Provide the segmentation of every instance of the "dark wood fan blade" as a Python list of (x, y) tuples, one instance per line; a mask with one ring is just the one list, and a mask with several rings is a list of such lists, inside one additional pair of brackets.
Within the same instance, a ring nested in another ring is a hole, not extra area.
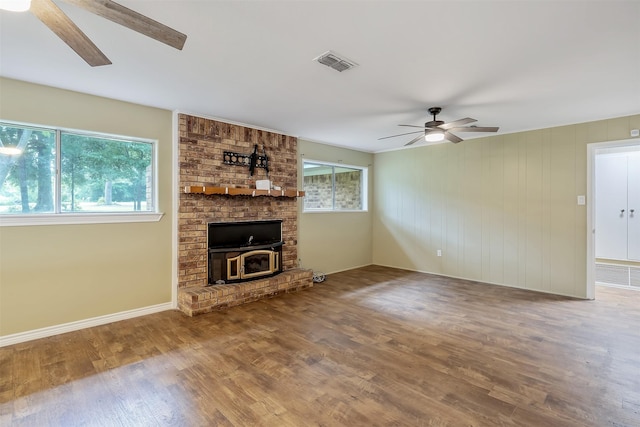
[(92, 67), (112, 64), (111, 62), (95, 45), (70, 19), (61, 9), (50, 0), (32, 0), (30, 11)]
[(452, 128), (448, 130), (452, 130), (456, 132), (497, 132), (499, 129), (499, 127), (479, 127), (469, 126), (471, 127), (466, 127)]
[(396, 137), (401, 136), (418, 133), (423, 133), (424, 131), (420, 130), (422, 131), (417, 131), (411, 132), (395, 135), (384, 137), (377, 139), (380, 140), (387, 139)]
[(411, 125), (401, 124), (397, 126), (409, 127), (424, 128), (424, 126)]
[(464, 118), (462, 119), (461, 119), (446, 123), (443, 124), (438, 126), (442, 129), (448, 130), (458, 126), (478, 121), (476, 119), (468, 118)]
[(63, 0), (66, 2), (74, 5), (135, 31), (180, 50), (182, 49), (186, 41), (186, 35), (111, 0)]
[(408, 146), (413, 144), (423, 138), (425, 137), (422, 135), (420, 135), (418, 136), (412, 140), (405, 144), (405, 146)]
[(463, 139), (462, 139), (448, 131), (447, 130), (444, 134), (444, 138), (451, 142), (456, 143), (463, 141)]

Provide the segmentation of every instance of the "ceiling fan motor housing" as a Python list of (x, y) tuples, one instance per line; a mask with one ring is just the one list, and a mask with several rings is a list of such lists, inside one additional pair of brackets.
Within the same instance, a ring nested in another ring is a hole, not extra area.
[(431, 115), (433, 116), (433, 120), (425, 123), (425, 128), (434, 128), (441, 125), (445, 123), (445, 122), (440, 120), (436, 120), (436, 116), (441, 112), (441, 107), (430, 107), (428, 110)]
[(445, 123), (444, 121), (438, 120), (434, 120), (425, 123), (425, 128), (433, 128), (441, 125)]

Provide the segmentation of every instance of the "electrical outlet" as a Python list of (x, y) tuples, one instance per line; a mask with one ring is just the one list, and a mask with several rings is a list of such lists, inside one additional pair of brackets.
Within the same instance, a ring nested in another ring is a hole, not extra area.
[(442, 252), (439, 248), (437, 251), (437, 256), (440, 257), (442, 256)]
[(636, 137), (640, 136), (640, 130), (638, 129), (632, 129), (630, 132), (630, 136), (632, 137)]

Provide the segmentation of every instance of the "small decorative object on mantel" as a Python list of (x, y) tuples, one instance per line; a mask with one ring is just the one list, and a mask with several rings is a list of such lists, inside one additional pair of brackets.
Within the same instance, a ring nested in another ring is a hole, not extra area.
[(268, 190), (272, 188), (271, 181), (267, 179), (268, 180), (256, 180), (255, 185), (257, 190)]
[(263, 168), (265, 169), (268, 177), (269, 172), (268, 161), (269, 160), (263, 145), (263, 155), (258, 155), (258, 145), (256, 143), (253, 153), (248, 155), (229, 151), (223, 151), (223, 164), (249, 167), (250, 175), (253, 176), (256, 167)]

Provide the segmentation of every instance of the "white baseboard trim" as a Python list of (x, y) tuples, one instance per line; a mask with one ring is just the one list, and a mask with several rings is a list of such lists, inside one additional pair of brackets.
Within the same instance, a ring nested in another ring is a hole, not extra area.
[(33, 340), (87, 328), (146, 315), (168, 310), (174, 309), (172, 301), (160, 304), (121, 312), (63, 324), (4, 336), (0, 336), (0, 347), (7, 346)]
[(497, 286), (527, 291), (540, 293), (560, 296), (574, 298), (582, 300), (587, 300), (594, 299), (567, 293), (561, 293), (553, 291), (516, 286), (511, 284), (507, 284), (496, 282), (486, 281), (478, 279), (432, 272), (424, 270), (414, 269), (383, 264), (371, 264), (375, 265), (409, 271), (434, 275), (443, 277), (475, 282), (488, 285)]
[[(354, 266), (329, 272), (322, 272), (322, 273), (327, 275), (334, 274), (346, 271), (352, 270), (369, 266), (374, 265), (375, 264), (364, 264), (362, 265)], [(314, 273), (320, 273), (320, 271), (316, 272), (315, 270)]]

